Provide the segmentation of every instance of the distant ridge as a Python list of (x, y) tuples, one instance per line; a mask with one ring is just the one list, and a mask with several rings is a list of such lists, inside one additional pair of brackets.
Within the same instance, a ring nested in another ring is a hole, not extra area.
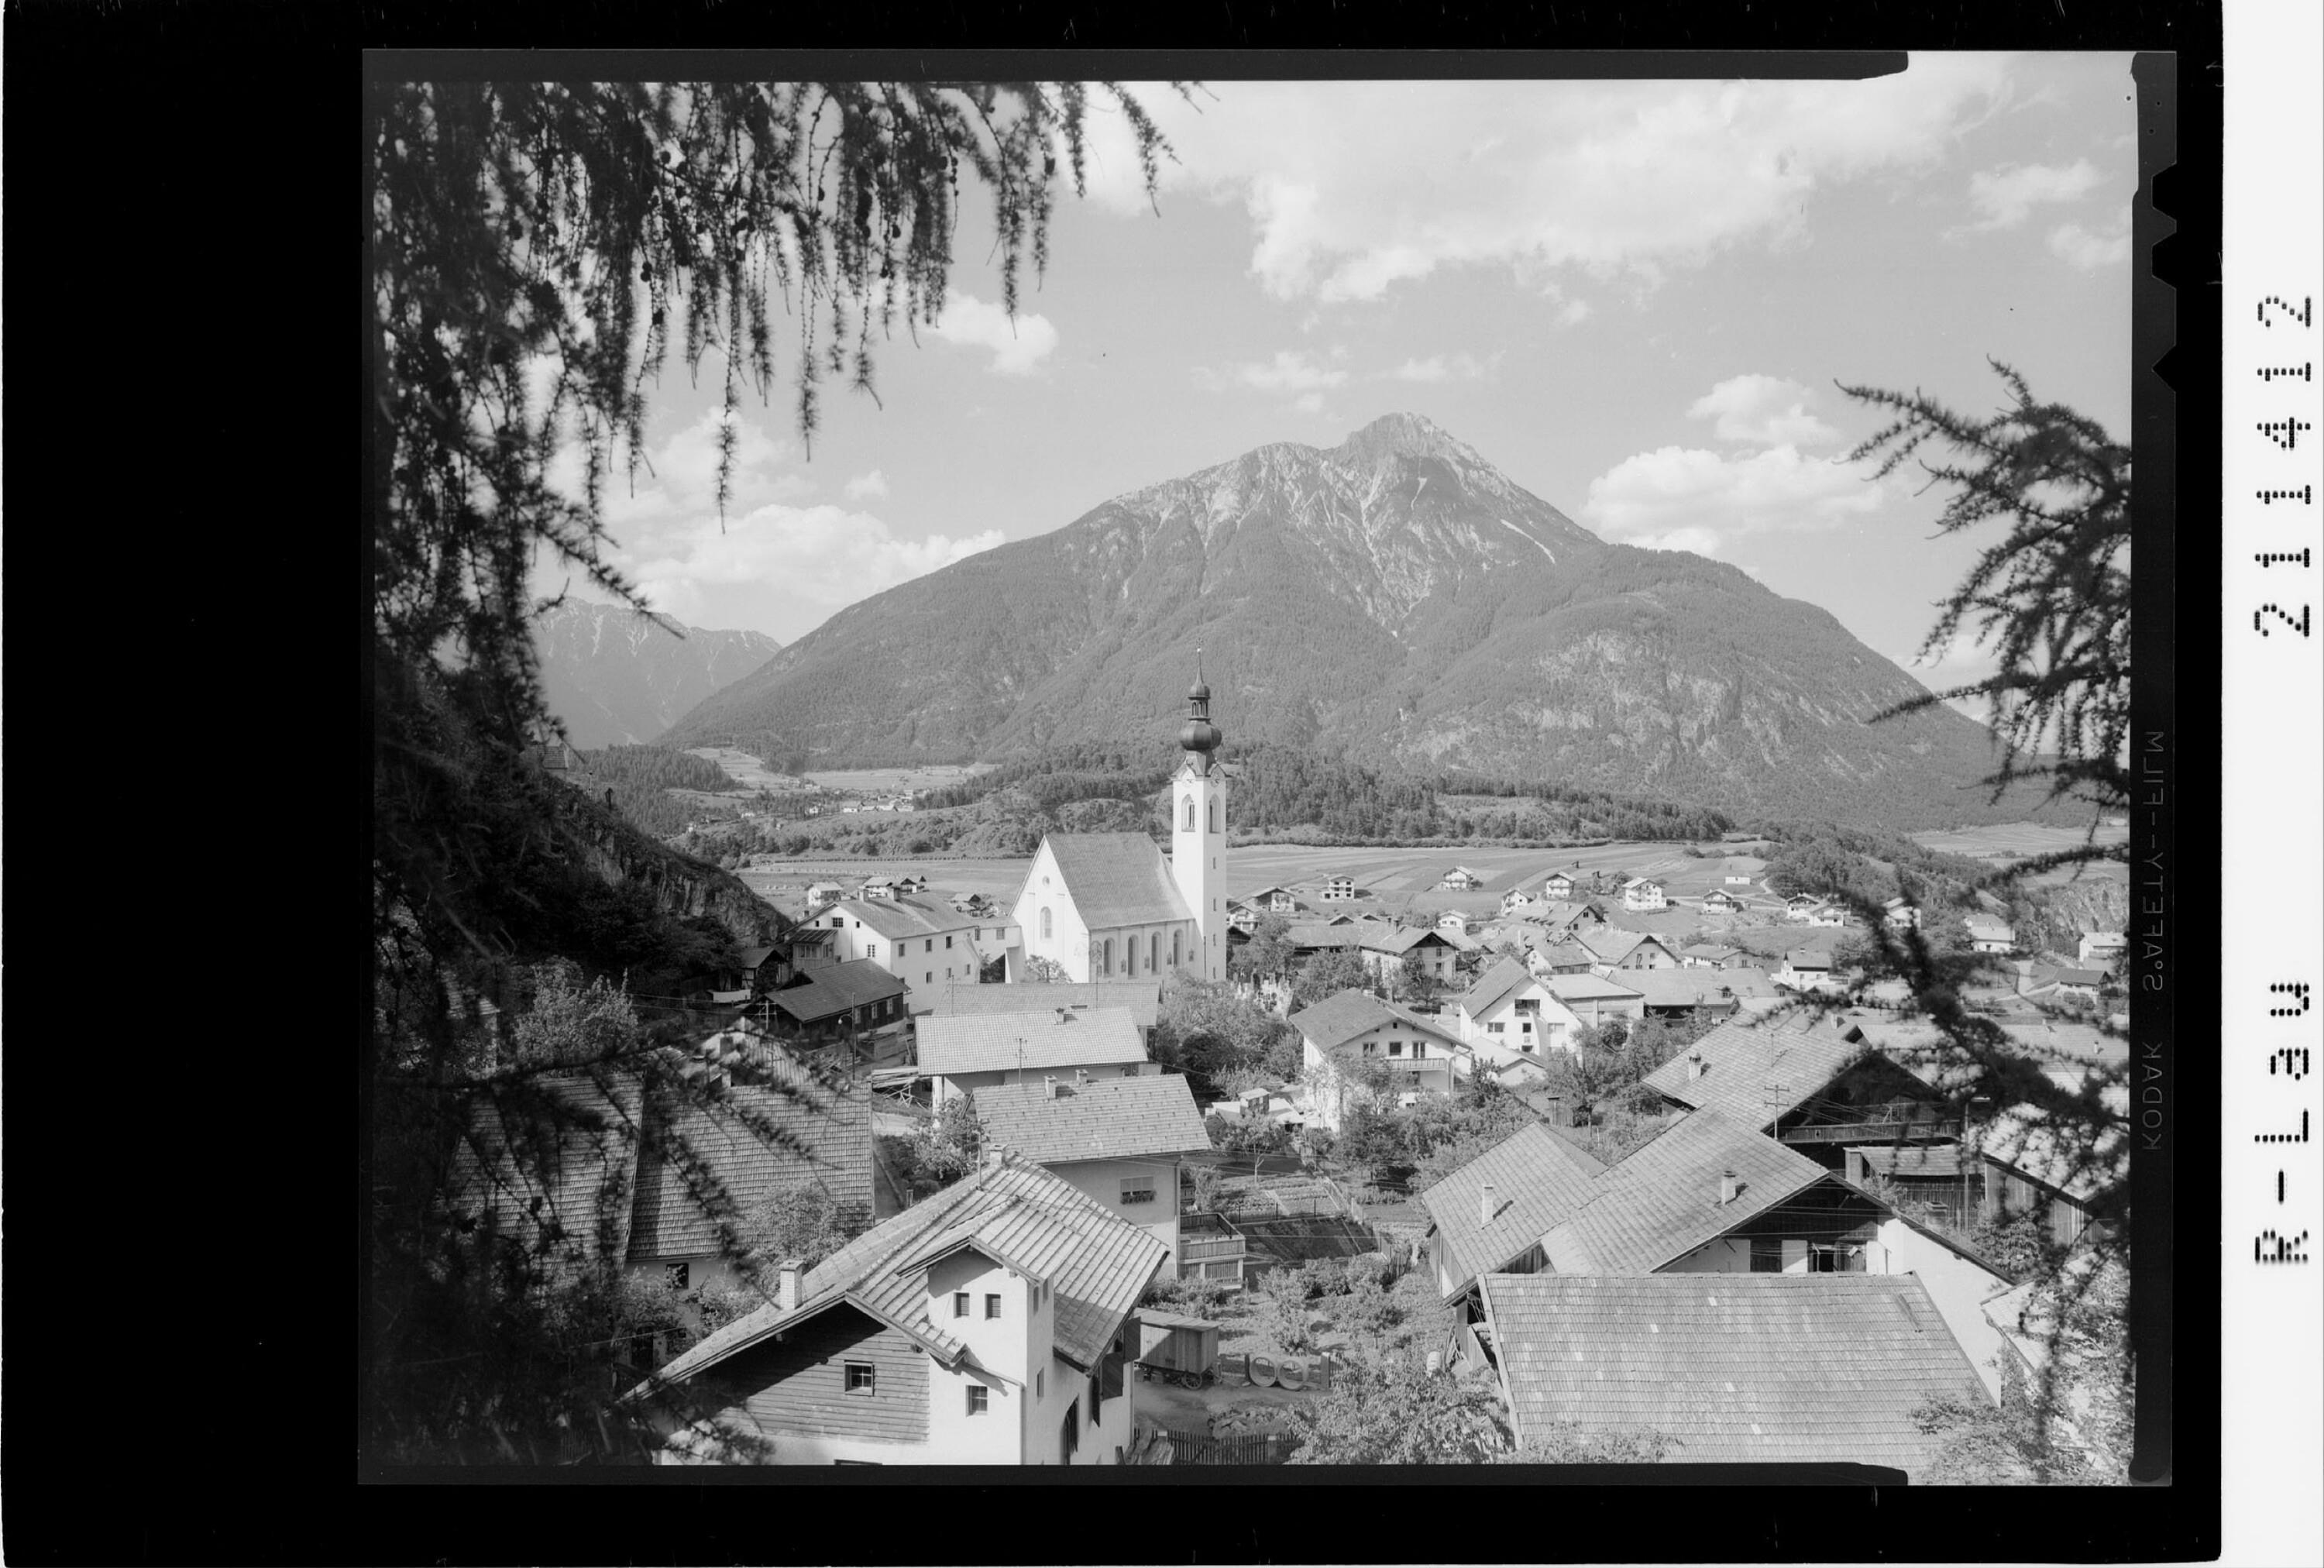
[(775, 639), (757, 632), (686, 629), (683, 640), (634, 611), (569, 601), (543, 613), (535, 623), (535, 637), (550, 710), (565, 722), (572, 743), (583, 749), (657, 741), (680, 715), (718, 689), (752, 673), (783, 646)]
[(1419, 415), (1397, 412), (1370, 422), (1332, 448), (1281, 443), (1111, 499), (1065, 527), (982, 553), (853, 604), (678, 719), (667, 741), (687, 747), (773, 734), (828, 767), (1005, 758), (1059, 742), (1164, 736), (1176, 721), (1199, 645), (1228, 742), (1272, 740), (1387, 767), (1453, 768), (1700, 803), (1734, 813), (1820, 817), (1906, 829), (1993, 818), (1977, 782), (1994, 764), (1984, 727), (1945, 708), (1874, 726), (1865, 719), (1925, 689), (1815, 605), (1779, 596), (1736, 567), (1691, 554), (1609, 544), (1508, 480), (1476, 451)]

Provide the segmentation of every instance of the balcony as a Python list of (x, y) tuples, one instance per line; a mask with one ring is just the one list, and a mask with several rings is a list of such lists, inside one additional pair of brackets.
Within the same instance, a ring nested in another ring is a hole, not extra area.
[(1784, 1129), (1779, 1133), (1779, 1141), (1788, 1144), (1840, 1143), (1948, 1139), (1960, 1138), (1962, 1125), (1958, 1120), (1932, 1120), (1913, 1119), (1801, 1125)]

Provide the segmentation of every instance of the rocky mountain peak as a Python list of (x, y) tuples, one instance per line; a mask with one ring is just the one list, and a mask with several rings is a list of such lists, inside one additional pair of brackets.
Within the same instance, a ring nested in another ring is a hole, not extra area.
[(1350, 434), (1331, 455), (1344, 460), (1359, 462), (1393, 457), (1452, 457), (1465, 464), (1489, 466), (1478, 453), (1421, 415), (1409, 412), (1394, 412), (1381, 416)]

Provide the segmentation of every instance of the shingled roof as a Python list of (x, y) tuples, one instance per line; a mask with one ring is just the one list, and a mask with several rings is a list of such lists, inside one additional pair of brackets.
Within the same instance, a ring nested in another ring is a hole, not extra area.
[[(1447, 1298), (1459, 1295), (1476, 1277), (1508, 1266), (1537, 1242), (1554, 1225), (1596, 1194), (1593, 1179), (1607, 1168), (1588, 1152), (1543, 1125), (1529, 1124), (1442, 1178), (1417, 1196), (1443, 1242), (1452, 1277)], [(1489, 1221), (1482, 1211), (1482, 1189), (1493, 1186), (1495, 1208)]]
[(892, 941), (960, 932), (977, 923), (973, 918), (936, 899), (909, 895), (899, 895), (885, 899), (852, 898), (840, 900), (823, 914), (825, 918), (843, 914)]
[(626, 1248), (637, 1163), (643, 1092), (634, 1075), (613, 1075), (602, 1083), (584, 1075), (547, 1075), (472, 1105), (467, 1137), (454, 1152), (445, 1188), (454, 1213), (495, 1221), (503, 1235), (541, 1255), (546, 1271), (558, 1277), (586, 1267), (594, 1258), (621, 1259)]
[[(724, 1183), (729, 1196), (745, 1212), (779, 1192), (818, 1185), (838, 1202), (860, 1204), (868, 1217), (873, 1202), (871, 1117), (868, 1093), (849, 1084), (819, 1084), (799, 1075), (795, 1095), (767, 1085), (733, 1084), (728, 1104), (690, 1104), (651, 1137), (651, 1144), (669, 1148), (674, 1132)], [(689, 1195), (680, 1172), (650, 1152), (641, 1165), (627, 1254), (632, 1262), (708, 1254), (720, 1250), (716, 1228), (699, 1203)], [(769, 1142), (742, 1119), (744, 1113), (762, 1117), (779, 1130), (779, 1139)]]
[(1093, 1081), (1080, 1085), (1060, 1081), (1054, 1099), (1041, 1082), (988, 1086), (974, 1091), (975, 1105), (989, 1139), (1041, 1165), (1084, 1160), (1126, 1158), (1206, 1151), (1211, 1148), (1209, 1135), (1186, 1079), (1175, 1074)]
[(1051, 834), (1044, 840), (1082, 924), (1093, 930), (1194, 918), (1172, 878), (1167, 862), (1152, 839), (1141, 833), (1102, 833), (1095, 834)]
[(1501, 957), (1483, 970), (1469, 990), (1459, 998), (1456, 1005), (1474, 1019), (1497, 1004), (1512, 991), (1535, 978), (1526, 965), (1511, 958)]
[(967, 1347), (929, 1316), (924, 1268), (937, 1255), (968, 1243), (1047, 1281), (1055, 1289), (1054, 1344), (1057, 1352), (1084, 1370), (1094, 1364), (1168, 1252), (1167, 1244), (1122, 1219), (1036, 1164), (994, 1159), (975, 1174), (875, 1227), (807, 1272), (800, 1281), (798, 1306), (788, 1312), (771, 1302), (712, 1334), (623, 1397), (634, 1401), (663, 1383), (681, 1382), (813, 1315), (845, 1303), (910, 1335), (948, 1367), (960, 1365)]
[(956, 987), (934, 994), (935, 1014), (957, 1017), (1067, 1009), (1085, 1016), (1093, 1009), (1127, 1009), (1139, 1029), (1151, 1029), (1158, 1021), (1161, 992), (1158, 981), (1116, 981), (1074, 984), (1027, 982)]
[(1632, 986), (1607, 978), (1587, 974), (1561, 974), (1549, 977), (1544, 983), (1563, 1001), (1570, 1003), (1574, 1001), (1640, 1000), (1642, 994)]
[[(1592, 1181), (1595, 1192), (1587, 1204), (1570, 1213), (1543, 1239), (1549, 1263), (1560, 1275), (1651, 1273), (1831, 1175), (1829, 1171), (1789, 1148), (1710, 1109), (1687, 1114)], [(1718, 1201), (1724, 1171), (1740, 1178), (1738, 1195), (1724, 1204)]]
[[(1692, 1109), (1716, 1108), (1756, 1128), (1764, 1128), (1818, 1093), (1870, 1049), (1834, 1029), (1807, 1030), (1780, 1025), (1726, 1023), (1713, 1029), (1643, 1080), (1646, 1085)], [(1691, 1059), (1699, 1054), (1705, 1068), (1700, 1078), (1689, 1077)]]
[(1988, 1403), (1972, 1365), (1916, 1275), (1801, 1275), (1718, 1273), (1602, 1277), (1493, 1274), (1482, 1284), (1506, 1397), (1522, 1449), (1565, 1423), (1590, 1434), (1662, 1432), (1678, 1442), (1665, 1458), (1681, 1462), (1850, 1462), (1892, 1466), (1922, 1479), (1945, 1439), (1919, 1431), (1911, 1413), (1933, 1395)]
[(870, 960), (860, 958), (814, 970), (810, 980), (770, 993), (770, 999), (776, 1007), (801, 1022), (812, 1022), (838, 1015), (862, 1005), (902, 995), (908, 989), (905, 982)]
[(1448, 1043), (1458, 1043), (1451, 1034), (1397, 1004), (1383, 1001), (1368, 992), (1351, 987), (1292, 1015), (1285, 1021), (1326, 1054), (1375, 1028), (1386, 1026), (1415, 1029)]
[(1572, 941), (1589, 951), (1597, 962), (1617, 965), (1641, 945), (1651, 940), (1660, 942), (1649, 935), (1608, 927), (1600, 927), (1575, 933)]
[[(918, 1022), (918, 1066), (932, 1077), (1023, 1068), (1034, 1072), (1144, 1062), (1148, 1058), (1142, 1038), (1128, 1008), (1113, 1007), (1075, 1010), (1047, 1009), (966, 1015), (935, 1013)], [(995, 987), (1016, 992), (1019, 987)]]

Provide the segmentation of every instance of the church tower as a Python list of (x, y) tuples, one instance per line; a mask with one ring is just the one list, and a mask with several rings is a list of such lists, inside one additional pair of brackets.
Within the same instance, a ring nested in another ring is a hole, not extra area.
[(1209, 717), (1210, 689), (1202, 678), (1198, 652), (1197, 679), (1189, 693), (1190, 715), (1178, 737), (1186, 755), (1172, 783), (1173, 847), (1170, 865), (1173, 879), (1195, 923), (1195, 952), (1187, 970), (1205, 980), (1226, 978), (1226, 929), (1222, 871), (1226, 836), (1227, 791), (1225, 775), (1213, 757), (1223, 736)]

